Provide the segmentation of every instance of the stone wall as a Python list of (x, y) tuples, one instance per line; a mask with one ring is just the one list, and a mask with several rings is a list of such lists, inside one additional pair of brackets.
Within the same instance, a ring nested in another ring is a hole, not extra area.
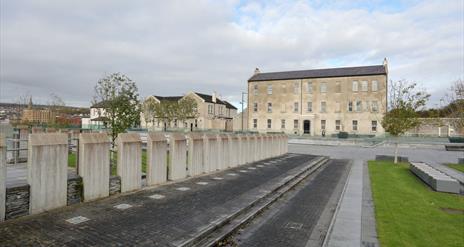
[(109, 186), (109, 194), (112, 195), (116, 194), (121, 193), (121, 178), (118, 176), (112, 176), (110, 177)]
[(24, 184), (26, 185), (21, 185), (7, 188), (6, 192), (5, 215), (6, 220), (28, 215), (29, 214), (30, 192), (29, 190), (30, 188), (28, 184)]
[(83, 181), (82, 177), (75, 175), (72, 176), (68, 178), (67, 187), (67, 205), (71, 205), (79, 203), (83, 201)]

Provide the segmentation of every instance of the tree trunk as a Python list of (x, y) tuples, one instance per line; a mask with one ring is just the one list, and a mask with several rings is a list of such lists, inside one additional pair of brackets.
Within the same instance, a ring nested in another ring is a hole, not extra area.
[(397, 139), (395, 147), (394, 160), (394, 164), (397, 164), (398, 162), (398, 151), (399, 143)]

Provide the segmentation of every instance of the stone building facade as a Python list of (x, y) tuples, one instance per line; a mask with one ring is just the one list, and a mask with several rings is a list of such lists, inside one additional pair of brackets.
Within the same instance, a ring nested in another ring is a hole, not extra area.
[(366, 135), (379, 135), (385, 133), (380, 123), (387, 109), (387, 91), (388, 69), (386, 58), (382, 65), (320, 69), (297, 71), (262, 73), (257, 68), (254, 75), (248, 81), (248, 122), (249, 130), (264, 132), (284, 132), (290, 134), (305, 135), (332, 135), (343, 131), (351, 134)]
[(228, 102), (218, 98), (213, 92), (213, 95), (209, 95), (195, 92), (190, 92), (182, 96), (154, 96), (156, 95), (148, 96), (145, 100), (152, 98), (158, 102), (165, 100), (171, 100), (178, 101), (185, 97), (190, 97), (197, 102), (198, 117), (194, 119), (189, 119), (183, 122), (175, 121), (168, 126), (164, 126), (165, 124), (163, 120), (155, 120), (152, 122), (146, 121), (142, 112), (141, 117), (141, 126), (150, 130), (161, 131), (165, 129), (182, 129), (187, 131), (202, 130), (208, 130), (231, 131), (233, 130), (233, 117), (237, 115), (237, 108)]
[(43, 108), (34, 108), (32, 102), (32, 98), (30, 98), (29, 104), (27, 108), (23, 110), (22, 115), (21, 121), (25, 123), (42, 124), (47, 124), (54, 123), (56, 114), (52, 110)]

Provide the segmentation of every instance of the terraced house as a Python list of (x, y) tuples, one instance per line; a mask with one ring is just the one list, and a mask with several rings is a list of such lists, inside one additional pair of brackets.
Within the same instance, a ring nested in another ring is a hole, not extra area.
[(154, 130), (160, 131), (165, 129), (166, 127), (170, 129), (182, 129), (187, 131), (200, 130), (209, 130), (232, 131), (233, 127), (233, 118), (237, 113), (237, 108), (225, 100), (221, 99), (214, 93), (211, 95), (195, 92), (190, 92), (182, 96), (155, 96), (157, 95), (148, 96), (145, 100), (152, 98), (157, 102), (166, 101), (178, 101), (185, 97), (190, 97), (196, 101), (197, 105), (198, 117), (194, 119), (189, 119), (183, 122), (176, 120), (168, 126), (164, 126), (165, 124), (163, 120), (156, 119), (152, 122), (146, 121), (144, 115), (141, 113), (141, 126)]
[(380, 123), (387, 108), (387, 92), (388, 66), (386, 58), (381, 65), (319, 69), (263, 73), (256, 69), (254, 74), (248, 81), (248, 123), (249, 129), (261, 132), (284, 132), (289, 134), (330, 135), (343, 131), (353, 134), (364, 135), (379, 135), (385, 133)]

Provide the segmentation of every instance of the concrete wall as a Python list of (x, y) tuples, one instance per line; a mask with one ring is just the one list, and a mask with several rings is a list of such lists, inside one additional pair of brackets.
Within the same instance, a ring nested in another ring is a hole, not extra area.
[(194, 176), (202, 174), (205, 170), (205, 159), (204, 159), (206, 144), (204, 141), (204, 135), (202, 134), (196, 133), (192, 133), (188, 135), (189, 144), (188, 142), (188, 175), (190, 176)]
[(220, 134), (219, 136), (218, 134), (218, 142), (220, 143), (219, 148), (220, 148), (218, 160), (218, 170), (222, 170), (227, 169), (228, 166), (229, 168), (230, 162), (230, 156), (229, 147), (230, 143), (229, 142), (228, 135), (224, 134)]
[(67, 135), (59, 133), (53, 134), (48, 133), (46, 134), (30, 134), (28, 145), (29, 152), (28, 159), (28, 182), (30, 186), (30, 214), (34, 214), (67, 205), (67, 172), (68, 150), (68, 142)]
[(101, 133), (83, 133), (79, 135), (79, 158), (78, 173), (82, 178), (84, 186), (83, 194), (84, 196), (84, 201), (89, 201), (109, 196), (110, 159), (110, 142), (107, 134)]
[(117, 152), (118, 156), (117, 163), (117, 173), (121, 180), (121, 192), (123, 193), (129, 191), (140, 189), (142, 187), (141, 172), (141, 140), (139, 134), (135, 133), (122, 133), (118, 135), (116, 142), (117, 142)]
[(0, 222), (4, 221), (5, 215), (5, 210), (6, 190), (6, 146), (5, 139), (1, 134), (0, 137)]
[(218, 162), (219, 150), (218, 145), (219, 145), (216, 134), (208, 134), (210, 135), (206, 135), (207, 141), (207, 149), (208, 151), (207, 168), (206, 172), (211, 172), (216, 171)]
[(163, 183), (167, 181), (167, 166), (168, 168), (167, 159), (168, 145), (167, 140), (166, 133), (162, 132), (151, 132), (148, 134), (147, 145), (147, 169), (146, 171), (147, 185), (154, 185)]
[(170, 156), (171, 157), (169, 166), (168, 179), (171, 180), (176, 180), (185, 178), (187, 175), (187, 160), (186, 151), (187, 153), (186, 139), (184, 134), (176, 133), (169, 134)]

